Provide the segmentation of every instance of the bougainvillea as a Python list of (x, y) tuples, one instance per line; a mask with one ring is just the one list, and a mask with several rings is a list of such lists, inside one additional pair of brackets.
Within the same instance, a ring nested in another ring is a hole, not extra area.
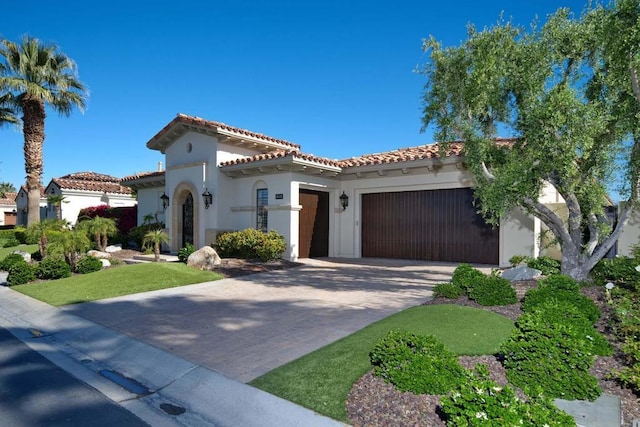
[(123, 235), (127, 235), (130, 230), (137, 225), (137, 206), (125, 207), (112, 207), (103, 204), (98, 206), (88, 207), (81, 210), (78, 215), (78, 221), (95, 218), (97, 216), (105, 218), (112, 218), (116, 220), (116, 225), (119, 231)]

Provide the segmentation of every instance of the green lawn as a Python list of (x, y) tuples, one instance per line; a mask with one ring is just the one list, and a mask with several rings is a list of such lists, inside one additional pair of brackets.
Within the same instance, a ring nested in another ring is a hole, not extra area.
[[(34, 245), (23, 245), (15, 246), (7, 248), (0, 247), (0, 260), (4, 259), (6, 256), (16, 250), (19, 250), (24, 251), (31, 254), (32, 253), (38, 250), (38, 245), (36, 244), (32, 244)], [(3, 243), (0, 238), (0, 244)]]
[(371, 369), (369, 358), (369, 352), (375, 343), (389, 331), (393, 329), (401, 329), (420, 334), (433, 335), (454, 352), (461, 355), (479, 355), (496, 353), (500, 344), (506, 340), (514, 326), (510, 319), (485, 310), (450, 304), (413, 307), (377, 322), (357, 332), (274, 370), (252, 381), (251, 385), (341, 421), (348, 422), (345, 406), (345, 400), (354, 382)]
[(135, 264), (111, 268), (88, 274), (78, 275), (68, 278), (38, 283), (33, 283), (11, 287), (12, 289), (52, 305), (59, 306), (69, 304), (91, 301), (125, 295), (222, 279), (221, 275), (214, 272), (197, 270), (182, 263), (174, 263), (160, 262)]

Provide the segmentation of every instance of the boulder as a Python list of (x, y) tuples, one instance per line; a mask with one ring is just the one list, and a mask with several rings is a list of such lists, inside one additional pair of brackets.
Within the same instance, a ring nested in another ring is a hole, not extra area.
[(87, 255), (92, 256), (96, 258), (103, 259), (107, 259), (111, 257), (111, 254), (106, 252), (103, 252), (95, 250), (91, 250), (87, 252)]
[(525, 266), (517, 266), (506, 270), (502, 273), (501, 277), (508, 280), (513, 281), (531, 280), (539, 278), (543, 273), (539, 270), (535, 269)]
[(200, 270), (213, 270), (216, 266), (220, 265), (222, 261), (218, 254), (211, 246), (205, 246), (190, 254), (187, 260), (187, 265), (196, 268)]
[(106, 268), (111, 266), (111, 264), (109, 260), (107, 259), (100, 259), (100, 260), (102, 264), (102, 268)]
[(5, 285), (7, 284), (8, 272), (0, 271), (0, 286)]
[(105, 248), (105, 252), (110, 253), (112, 253), (117, 252), (122, 250), (122, 246), (119, 244), (115, 245), (110, 245)]
[(29, 263), (31, 262), (31, 254), (25, 251), (20, 250), (16, 250), (12, 252), (12, 253), (21, 255), (26, 262)]

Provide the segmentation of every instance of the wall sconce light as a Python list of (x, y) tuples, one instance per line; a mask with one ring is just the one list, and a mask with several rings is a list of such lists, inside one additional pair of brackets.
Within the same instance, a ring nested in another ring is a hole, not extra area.
[(205, 209), (208, 209), (209, 207), (212, 203), (212, 194), (207, 190), (209, 189), (205, 189), (205, 192), (202, 193)]
[(168, 196), (167, 196), (165, 192), (164, 191), (162, 196), (160, 196), (160, 198), (162, 203), (163, 209), (164, 210), (166, 210), (169, 205), (170, 200)]
[(28, 208), (26, 207), (25, 206), (22, 210), (22, 212), (27, 213), (28, 212)]
[(339, 196), (340, 202), (341, 207), (342, 205), (343, 211), (346, 210), (347, 205), (348, 207), (349, 198), (344, 191), (343, 191), (341, 195)]

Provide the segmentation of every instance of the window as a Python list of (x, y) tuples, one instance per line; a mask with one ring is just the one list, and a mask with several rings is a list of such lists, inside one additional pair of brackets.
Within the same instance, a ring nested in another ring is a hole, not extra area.
[(256, 213), (257, 214), (256, 221), (256, 229), (266, 232), (268, 231), (268, 213), (266, 207), (268, 203), (268, 189), (264, 188), (256, 190), (256, 208), (257, 206)]

